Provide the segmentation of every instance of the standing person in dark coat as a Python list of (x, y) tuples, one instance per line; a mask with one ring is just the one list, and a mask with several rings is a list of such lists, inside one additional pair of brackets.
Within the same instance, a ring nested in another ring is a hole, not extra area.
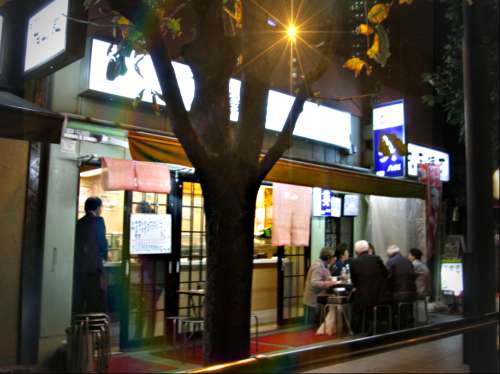
[(409, 259), (401, 255), (399, 246), (392, 245), (387, 248), (387, 254), (389, 258), (386, 263), (388, 274), (389, 288), (392, 294), (392, 298), (397, 301), (403, 301), (412, 300), (415, 298), (416, 290), (413, 265)]
[(352, 283), (355, 290), (353, 294), (353, 327), (359, 331), (363, 313), (366, 313), (365, 319), (368, 323), (368, 333), (371, 329), (370, 324), (372, 320), (371, 315), (373, 306), (391, 301), (387, 286), (387, 271), (380, 257), (373, 255), (369, 255), (369, 246), (367, 241), (362, 240), (355, 243), (354, 250), (357, 256), (352, 262), (350, 267)]
[(75, 262), (74, 307), (73, 310), (74, 314), (85, 313), (102, 313), (106, 312), (105, 294), (105, 286), (103, 262), (107, 260), (108, 244), (106, 238), (106, 232), (104, 220), (101, 216), (102, 210), (102, 200), (96, 197), (89, 197), (85, 202), (85, 209), (86, 215), (78, 220), (76, 227)]

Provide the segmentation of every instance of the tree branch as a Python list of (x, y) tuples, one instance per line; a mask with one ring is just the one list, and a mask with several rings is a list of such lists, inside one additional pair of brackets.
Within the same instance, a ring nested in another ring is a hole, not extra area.
[(263, 14), (263, 10), (250, 1), (245, 1), (243, 5), (243, 23), (242, 44), (246, 47), (243, 51), (243, 69), (239, 116), (239, 123), (237, 139), (237, 153), (244, 162), (255, 169), (258, 165), (265, 132), (266, 111), (270, 84), (270, 77), (273, 69), (272, 56), (273, 43), (275, 43), (276, 33), (264, 33), (270, 27), (267, 23), (267, 14)]
[(204, 0), (193, 3), (195, 35), (193, 41), (183, 47), (183, 57), (191, 68), (196, 83), (195, 94), (191, 109), (191, 118), (198, 133), (204, 140), (211, 157), (220, 157), (234, 150), (232, 134), (229, 118), (229, 100), (228, 85), (237, 58), (237, 54), (232, 45), (230, 36), (225, 35), (222, 5), (222, 0)]
[(310, 85), (321, 77), (328, 67), (330, 60), (325, 56), (325, 52), (331, 49), (332, 37), (328, 41), (323, 44), (322, 48), (323, 56), (317, 66), (305, 76), (302, 83), (297, 92), (296, 97), (288, 116), (284, 127), (279, 135), (277, 140), (269, 150), (260, 163), (260, 175), (261, 179), (264, 179), (274, 165), (288, 148), (289, 149), (293, 144), (293, 134), (298, 118), (303, 110), (303, 106), (307, 98), (311, 96), (312, 89)]
[(131, 21), (137, 29), (141, 31), (146, 41), (159, 81), (167, 108), (166, 112), (171, 122), (174, 132), (182, 145), (188, 157), (194, 166), (198, 167), (205, 164), (207, 159), (207, 154), (203, 143), (194, 129), (184, 105), (175, 73), (172, 65), (172, 61), (161, 35), (160, 24), (158, 19), (145, 1), (123, 0), (107, 0), (110, 7)]

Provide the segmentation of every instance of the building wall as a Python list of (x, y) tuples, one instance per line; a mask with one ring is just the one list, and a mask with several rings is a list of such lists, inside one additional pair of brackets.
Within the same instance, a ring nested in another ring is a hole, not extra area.
[(0, 253), (0, 320), (2, 324), (0, 335), (0, 365), (10, 365), (16, 362), (18, 336), (20, 285), (21, 260), (24, 220), (26, 185), (29, 147), (27, 142), (23, 141), (0, 138)]
[[(164, 115), (158, 116), (147, 106), (133, 109), (130, 100), (98, 99), (80, 95), (85, 89), (84, 79), (86, 75), (87, 63), (85, 58), (57, 71), (51, 78), (51, 107), (52, 111), (71, 113), (126, 124), (170, 132), (173, 132), (168, 120)], [(361, 127), (359, 117), (352, 116), (352, 129), (351, 140), (357, 152), (352, 155), (337, 147), (314, 141), (294, 137), (294, 146), (283, 156), (301, 159), (305, 161), (333, 164), (361, 165)], [(276, 138), (278, 133), (267, 131), (265, 139), (263, 149), (268, 149)], [(334, 124), (332, 124), (332, 131), (335, 131)]]

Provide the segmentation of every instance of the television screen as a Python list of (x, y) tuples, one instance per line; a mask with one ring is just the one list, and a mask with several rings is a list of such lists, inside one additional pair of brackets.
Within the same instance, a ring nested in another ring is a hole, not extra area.
[(24, 72), (28, 72), (61, 54), (66, 50), (67, 20), (69, 0), (54, 0), (38, 11), (28, 19), (28, 25), (25, 55)]
[(441, 287), (442, 291), (449, 291), (453, 292), (455, 296), (460, 295), (463, 291), (463, 264), (460, 262), (443, 262), (441, 265)]
[(353, 194), (349, 195), (348, 194), (344, 195), (344, 202), (343, 215), (346, 216), (355, 216), (359, 215), (360, 195)]

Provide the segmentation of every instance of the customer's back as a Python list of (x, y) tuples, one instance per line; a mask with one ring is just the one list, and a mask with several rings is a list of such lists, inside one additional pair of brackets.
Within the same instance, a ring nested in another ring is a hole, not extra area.
[(364, 308), (376, 305), (388, 301), (389, 297), (387, 290), (387, 270), (379, 256), (373, 255), (369, 255), (367, 251), (358, 255), (352, 262), (350, 267), (353, 286), (356, 290), (354, 300), (354, 302)]
[(388, 276), (389, 288), (394, 299), (403, 299), (415, 297), (416, 290), (413, 265), (410, 260), (400, 254), (398, 249), (398, 251), (392, 254), (386, 264), (388, 272)]

